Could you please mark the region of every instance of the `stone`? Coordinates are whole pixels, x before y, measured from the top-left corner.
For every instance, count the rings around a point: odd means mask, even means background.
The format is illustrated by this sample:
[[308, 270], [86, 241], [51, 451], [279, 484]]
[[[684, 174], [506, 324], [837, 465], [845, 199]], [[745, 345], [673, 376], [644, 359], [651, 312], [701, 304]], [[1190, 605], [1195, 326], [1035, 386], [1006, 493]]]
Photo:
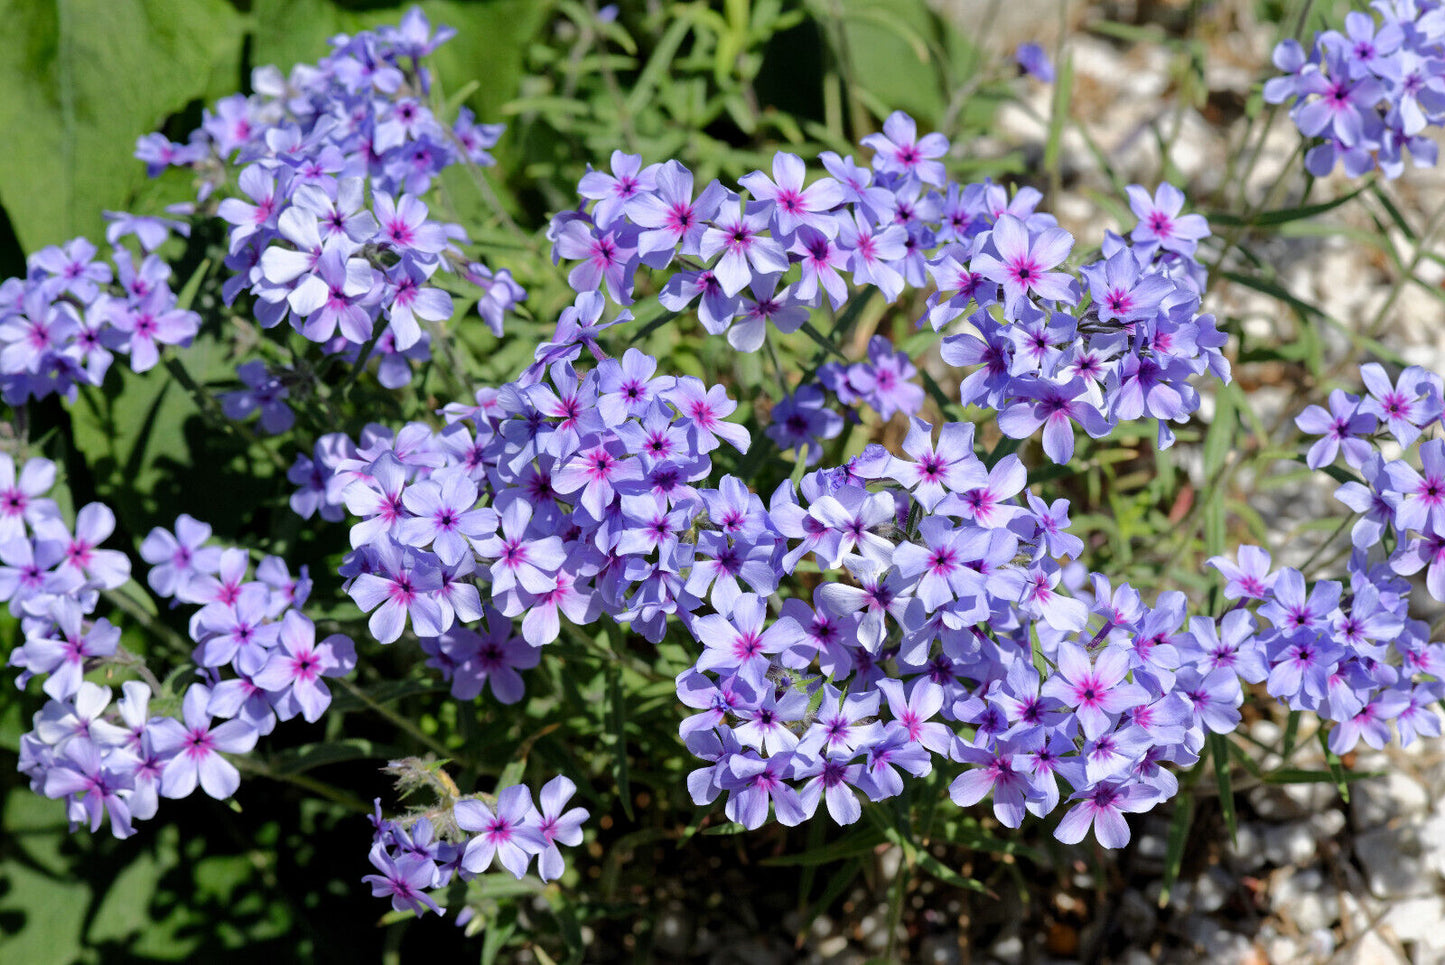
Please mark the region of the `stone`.
[[1421, 857], [1417, 829], [1408, 826], [1397, 829], [1380, 829], [1359, 834], [1354, 841], [1354, 850], [1363, 867], [1370, 892], [1378, 898], [1398, 898], [1428, 893], [1433, 890], [1433, 874]]
[[1419, 782], [1397, 769], [1390, 771], [1382, 777], [1356, 783], [1351, 790], [1351, 810], [1357, 826], [1368, 829], [1384, 825], [1396, 818], [1420, 816], [1429, 810], [1430, 798], [1426, 790]]

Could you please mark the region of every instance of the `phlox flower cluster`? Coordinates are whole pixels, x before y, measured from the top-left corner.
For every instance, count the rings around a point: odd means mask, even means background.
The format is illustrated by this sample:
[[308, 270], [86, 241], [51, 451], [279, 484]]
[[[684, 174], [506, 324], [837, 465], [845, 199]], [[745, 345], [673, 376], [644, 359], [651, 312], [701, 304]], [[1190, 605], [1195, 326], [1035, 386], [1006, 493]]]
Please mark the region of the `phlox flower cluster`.
[[[501, 789], [495, 795], [466, 797], [407, 821], [382, 818], [378, 801], [370, 859], [378, 873], [364, 877], [376, 897], [390, 897], [394, 910], [442, 914], [446, 911], [425, 892], [447, 886], [454, 877], [468, 882], [497, 864], [519, 879], [524, 877], [535, 857], [538, 876], [544, 881], [559, 879], [566, 866], [559, 845], [574, 846], [582, 842], [582, 825], [590, 814], [584, 807], [566, 807], [577, 787], [561, 774], [542, 787], [536, 806], [527, 787], [518, 785]], [[471, 916], [471, 908], [458, 915], [457, 925], [465, 925]]]
[[[1211, 315], [1199, 314], [1204, 269], [1193, 257], [1209, 228], [1201, 215], [1182, 213], [1184, 195], [1166, 183], [1151, 195], [1138, 185], [1128, 189], [1137, 222], [1128, 239], [1107, 232], [1099, 259], [1074, 271], [1064, 265], [1076, 241], [1052, 216], [1035, 210], [1041, 194], [1025, 188], [1010, 199], [1002, 187], [989, 182], [961, 185], [947, 179], [940, 161], [949, 144], [939, 133], [918, 136], [914, 121], [899, 111], [862, 143], [874, 151], [869, 168], [829, 151], [818, 156], [827, 174], [808, 185], [804, 161], [789, 152], [775, 154], [771, 175], [759, 170], [740, 178], [740, 194], [715, 180], [697, 191], [692, 173], [675, 160], [643, 167], [641, 157], [614, 152], [611, 173], [590, 172], [578, 186], [585, 205], [556, 215], [549, 229], [554, 258], [575, 262], [567, 278], [574, 289], [630, 306], [638, 296], [638, 270], [674, 269], [659, 284], [658, 302], [669, 312], [695, 311], [702, 326], [744, 352], [760, 348], [770, 325], [785, 333], [799, 330], [825, 302], [835, 312], [852, 298], [875, 290], [891, 303], [909, 289], [934, 288], [921, 323], [941, 328], [963, 318], [970, 329], [945, 339], [942, 356], [951, 366], [979, 366], [965, 381], [962, 401], [996, 409], [1006, 435], [1023, 439], [1042, 429], [1045, 453], [1060, 464], [1072, 457], [1074, 424], [1097, 438], [1125, 420], [1157, 419], [1159, 446], [1172, 445], [1171, 421], [1186, 421], [1200, 401], [1187, 379], [1207, 372], [1228, 380], [1225, 340]], [[884, 415], [916, 412], [923, 396], [908, 359], [875, 340], [864, 363], [823, 368], [818, 377], [846, 403], [863, 400]], [[772, 437], [787, 449], [824, 438], [832, 424], [809, 393], [788, 399]]]
[[[410, 382], [413, 363], [430, 358], [428, 324], [444, 323], [456, 312], [452, 295], [437, 283], [437, 273], [454, 274], [480, 288], [478, 312], [498, 336], [506, 313], [527, 295], [505, 269], [494, 272], [467, 259], [458, 246], [468, 240], [460, 226], [435, 221], [423, 199], [442, 170], [455, 163], [486, 165], [504, 126], [478, 124], [466, 108], [447, 126], [426, 106], [431, 82], [423, 59], [455, 32], [445, 27], [433, 34], [424, 15], [415, 7], [398, 26], [333, 38], [333, 52], [315, 65], [297, 65], [287, 77], [271, 66], [254, 71], [252, 96], [234, 95], [219, 102], [184, 146], [156, 134], [140, 138], [136, 154], [156, 173], [171, 165], [195, 169], [200, 179], [199, 200], [206, 203], [238, 167], [238, 194], [220, 199], [214, 212], [230, 226], [226, 267], [233, 273], [222, 289], [227, 304], [249, 291], [257, 321], [268, 330], [285, 322], [313, 343], [362, 365], [378, 357], [382, 384], [394, 389]], [[286, 427], [286, 388], [279, 374], [251, 361], [238, 373], [245, 387], [227, 397], [229, 414], [241, 418], [258, 409], [267, 432]]]
[[[114, 514], [98, 502], [81, 508], [72, 531], [44, 495], [55, 481], [54, 465], [32, 458], [16, 480], [10, 456], [0, 455], [0, 497], [6, 508], [0, 520], [0, 596], [20, 620], [25, 639], [8, 657], [21, 688], [38, 676], [49, 699], [21, 739], [20, 767], [37, 793], [65, 800], [71, 823], [97, 829], [106, 817], [117, 838], [134, 834], [133, 822], [155, 816], [160, 798], [183, 798], [199, 788], [216, 800], [231, 797], [240, 785], [239, 771], [221, 755], [245, 753], [280, 720], [298, 716], [315, 722], [331, 701], [324, 677], [348, 674], [356, 662], [352, 641], [339, 633], [317, 641], [313, 623], [300, 612], [311, 587], [305, 573], [293, 578], [281, 558], [264, 557], [249, 580], [249, 555], [242, 549], [207, 546], [211, 527], [182, 514], [174, 532], [156, 528], [142, 544], [141, 555], [152, 566], [146, 579], [159, 596], [197, 606], [189, 625], [198, 680], [171, 698], [138, 656], [120, 650], [120, 630], [104, 617], [93, 617], [103, 591], [117, 590], [130, 580], [128, 557], [100, 546], [114, 528]], [[104, 664], [135, 670], [148, 681], [126, 680], [114, 702], [112, 689], [83, 679], [88, 671]]]
[[[112, 223], [106, 235], [111, 246], [108, 260], [100, 258], [96, 246], [83, 237], [42, 249], [28, 258], [26, 276], [0, 282], [0, 397], [11, 406], [56, 394], [74, 400], [79, 385], [100, 386], [117, 352], [126, 355], [133, 372], [144, 372], [156, 365], [164, 345], [189, 345], [201, 325], [197, 313], [180, 308], [170, 285], [171, 267], [151, 252], [174, 230], [188, 234], [189, 226], [151, 218], [142, 225], [130, 218]], [[139, 262], [120, 239], [134, 233], [142, 244], [143, 254]]]
[[1317, 33], [1309, 50], [1292, 38], [1278, 43], [1272, 61], [1283, 74], [1265, 83], [1264, 99], [1271, 104], [1289, 103], [1291, 117], [1304, 136], [1320, 141], [1306, 153], [1305, 166], [1315, 176], [1326, 176], [1340, 163], [1351, 178], [1378, 169], [1389, 179], [1402, 175], [1407, 151], [1415, 167], [1431, 167], [1437, 162], [1438, 146], [1427, 134], [1427, 128], [1445, 123], [1445, 11], [1436, 3], [1411, 0], [1377, 0], [1370, 5], [1374, 13], [1355, 10], [1346, 14], [1343, 31], [1331, 29]]

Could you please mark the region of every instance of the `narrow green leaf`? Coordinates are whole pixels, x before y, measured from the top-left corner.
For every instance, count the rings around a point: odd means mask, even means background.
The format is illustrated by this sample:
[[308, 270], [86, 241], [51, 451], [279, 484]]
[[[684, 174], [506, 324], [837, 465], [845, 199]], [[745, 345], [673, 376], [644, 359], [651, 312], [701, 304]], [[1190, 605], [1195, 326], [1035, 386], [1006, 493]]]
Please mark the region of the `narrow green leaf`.
[[1237, 820], [1230, 773], [1230, 756], [1227, 744], [1227, 738], [1223, 735], [1211, 732], [1208, 736], [1208, 745], [1213, 762], [1218, 789], [1221, 812], [1232, 844], [1237, 844]]
[[1166, 846], [1165, 863], [1158, 905], [1161, 909], [1167, 906], [1174, 886], [1178, 880], [1182, 865], [1184, 853], [1195, 810], [1195, 800], [1192, 791], [1187, 791], [1176, 798], [1174, 813], [1171, 820]]

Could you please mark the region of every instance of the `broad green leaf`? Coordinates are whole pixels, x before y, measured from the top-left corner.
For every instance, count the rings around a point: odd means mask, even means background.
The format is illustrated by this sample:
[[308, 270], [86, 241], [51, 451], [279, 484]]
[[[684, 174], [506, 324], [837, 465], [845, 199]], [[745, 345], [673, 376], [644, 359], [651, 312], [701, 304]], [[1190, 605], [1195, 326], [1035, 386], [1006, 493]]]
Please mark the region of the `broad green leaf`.
[[194, 100], [208, 101], [236, 90], [242, 81], [238, 66], [245, 18], [223, 0], [0, 0], [0, 22], [5, 24], [7, 56], [0, 60], [0, 130], [7, 132], [6, 149], [0, 156], [0, 198], [22, 245], [28, 251], [78, 235], [100, 236], [103, 209], [125, 208], [146, 182], [145, 166], [131, 158], [135, 141]]

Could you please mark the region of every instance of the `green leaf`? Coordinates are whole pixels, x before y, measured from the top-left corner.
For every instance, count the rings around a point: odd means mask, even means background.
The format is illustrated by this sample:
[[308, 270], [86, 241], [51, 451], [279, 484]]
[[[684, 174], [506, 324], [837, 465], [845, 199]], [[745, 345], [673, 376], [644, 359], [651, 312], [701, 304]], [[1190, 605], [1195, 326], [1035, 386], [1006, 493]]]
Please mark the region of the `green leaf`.
[[271, 756], [267, 763], [267, 772], [278, 777], [297, 774], [328, 764], [367, 759], [384, 759], [389, 756], [371, 741], [358, 738], [314, 743], [284, 750]]
[[1166, 846], [1165, 864], [1158, 904], [1161, 908], [1167, 906], [1174, 884], [1178, 881], [1189, 831], [1192, 825], [1195, 807], [1195, 800], [1192, 791], [1187, 791], [1178, 798], [1171, 821]]
[[0, 0], [0, 23], [5, 24], [6, 56], [0, 60], [0, 129], [10, 133], [0, 160], [0, 199], [25, 250], [101, 231], [101, 210], [127, 207], [146, 183], [145, 166], [131, 158], [136, 140], [196, 99], [209, 100], [236, 90], [240, 84], [239, 61], [244, 18], [225, 0]]
[[1221, 812], [1232, 844], [1237, 843], [1237, 821], [1230, 772], [1230, 757], [1226, 736], [1211, 732], [1208, 736], [1209, 751], [1213, 762], [1219, 795]]

